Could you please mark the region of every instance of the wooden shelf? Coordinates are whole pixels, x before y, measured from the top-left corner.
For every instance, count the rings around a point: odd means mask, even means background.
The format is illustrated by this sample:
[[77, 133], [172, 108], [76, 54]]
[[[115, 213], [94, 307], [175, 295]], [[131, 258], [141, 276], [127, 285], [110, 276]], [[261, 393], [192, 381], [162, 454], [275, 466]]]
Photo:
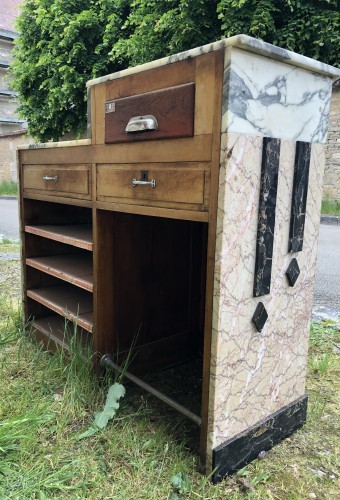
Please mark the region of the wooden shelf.
[[25, 226], [25, 232], [37, 235], [46, 238], [87, 250], [92, 251], [93, 247], [92, 228], [91, 224], [78, 224], [76, 225], [53, 225]]
[[89, 345], [91, 338], [89, 332], [78, 327], [76, 333], [73, 324], [68, 323], [65, 319], [58, 316], [50, 316], [42, 319], [34, 320], [32, 324], [32, 328], [42, 333], [45, 338], [43, 338], [45, 344], [49, 339], [55, 344], [65, 349], [70, 350], [70, 342], [75, 333], [79, 341], [79, 345], [85, 347]]
[[26, 259], [26, 264], [34, 268], [63, 280], [91, 292], [93, 291], [93, 270], [92, 255], [87, 253], [78, 253], [76, 254], [51, 256]]
[[75, 294], [75, 288], [71, 285], [63, 285], [51, 287], [27, 290], [27, 296], [68, 319], [74, 321], [82, 328], [92, 333], [93, 325], [93, 314], [92, 295], [85, 291], [78, 289]]

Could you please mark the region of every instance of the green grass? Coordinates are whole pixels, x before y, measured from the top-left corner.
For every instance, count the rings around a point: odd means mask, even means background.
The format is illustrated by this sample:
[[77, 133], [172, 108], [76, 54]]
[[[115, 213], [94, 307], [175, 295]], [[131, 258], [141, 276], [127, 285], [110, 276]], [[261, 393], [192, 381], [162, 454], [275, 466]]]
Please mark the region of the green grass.
[[18, 242], [18, 241], [5, 237], [0, 240], [0, 254], [3, 254], [16, 253], [20, 252], [20, 246]]
[[322, 214], [340, 216], [340, 202], [338, 201], [332, 201], [326, 199], [322, 201], [321, 212]]
[[[265, 459], [256, 461], [232, 477], [215, 486], [198, 472], [197, 450], [192, 449], [193, 429], [188, 422], [134, 386], [126, 384], [127, 393], [116, 416], [104, 430], [87, 439], [77, 440], [77, 436], [91, 424], [94, 412], [102, 409], [111, 380], [95, 376], [90, 368], [90, 351], [79, 350], [76, 343], [72, 344], [73, 355], [66, 359], [61, 351], [51, 356], [23, 334], [17, 300], [18, 292], [4, 293], [0, 279], [0, 431], [0, 499], [112, 499], [116, 500], [155, 499], [264, 499], [296, 500], [312, 498], [323, 499], [339, 498], [339, 429], [338, 425], [340, 382], [339, 354], [340, 350], [340, 331], [330, 322], [312, 324], [307, 386], [309, 397], [309, 412], [307, 425], [270, 451]], [[13, 266], [18, 263], [6, 263]]]
[[4, 181], [4, 180], [0, 182], [0, 196], [3, 195], [12, 195], [16, 196], [17, 194], [17, 183], [13, 181]]

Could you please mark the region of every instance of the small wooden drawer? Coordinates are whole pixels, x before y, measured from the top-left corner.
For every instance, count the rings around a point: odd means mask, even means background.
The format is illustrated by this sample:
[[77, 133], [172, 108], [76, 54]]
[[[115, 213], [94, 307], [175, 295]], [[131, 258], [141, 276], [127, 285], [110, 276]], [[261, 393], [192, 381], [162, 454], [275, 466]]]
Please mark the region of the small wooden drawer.
[[105, 143], [131, 142], [169, 138], [192, 137], [194, 133], [195, 83], [187, 83], [182, 85], [175, 86], [164, 89], [109, 101], [105, 102]]
[[204, 201], [206, 172], [202, 169], [196, 168], [191, 169], [170, 168], [162, 166], [148, 165], [136, 168], [136, 165], [97, 165], [97, 201], [118, 201], [122, 202], [122, 198], [128, 200], [139, 200], [143, 205], [143, 200], [148, 201], [178, 203], [183, 203], [197, 205], [203, 205]]
[[28, 192], [46, 194], [52, 196], [61, 196], [69, 198], [91, 199], [90, 165], [23, 165], [23, 189], [24, 193]]

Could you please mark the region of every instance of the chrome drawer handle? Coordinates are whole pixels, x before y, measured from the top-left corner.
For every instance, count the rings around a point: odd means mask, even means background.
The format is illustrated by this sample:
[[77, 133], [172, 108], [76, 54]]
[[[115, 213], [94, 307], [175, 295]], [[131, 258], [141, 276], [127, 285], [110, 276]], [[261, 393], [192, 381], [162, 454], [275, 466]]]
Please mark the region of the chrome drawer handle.
[[52, 181], [57, 182], [58, 178], [58, 176], [57, 175], [53, 176], [49, 176], [45, 175], [44, 177], [43, 175], [43, 180], [46, 181]]
[[151, 181], [144, 181], [138, 180], [134, 178], [132, 181], [132, 186], [135, 187], [139, 185], [149, 185], [153, 188], [157, 187], [156, 186], [156, 182], [153, 178]]
[[158, 122], [154, 115], [145, 115], [143, 116], [138, 116], [130, 118], [130, 119], [125, 129], [126, 134], [127, 133], [136, 132], [141, 132], [151, 130], [158, 130]]

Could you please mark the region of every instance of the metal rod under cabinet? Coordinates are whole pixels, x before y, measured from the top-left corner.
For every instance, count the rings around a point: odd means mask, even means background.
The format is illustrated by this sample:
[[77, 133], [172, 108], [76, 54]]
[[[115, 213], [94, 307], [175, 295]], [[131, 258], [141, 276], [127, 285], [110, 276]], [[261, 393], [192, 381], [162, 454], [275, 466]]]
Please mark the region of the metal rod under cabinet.
[[111, 368], [121, 374], [132, 382], [145, 390], [162, 401], [200, 426], [201, 424], [201, 418], [183, 406], [159, 391], [148, 384], [139, 378], [129, 372], [124, 370], [118, 365], [114, 362], [113, 357], [109, 354], [105, 354], [101, 359], [101, 365], [107, 367]]

